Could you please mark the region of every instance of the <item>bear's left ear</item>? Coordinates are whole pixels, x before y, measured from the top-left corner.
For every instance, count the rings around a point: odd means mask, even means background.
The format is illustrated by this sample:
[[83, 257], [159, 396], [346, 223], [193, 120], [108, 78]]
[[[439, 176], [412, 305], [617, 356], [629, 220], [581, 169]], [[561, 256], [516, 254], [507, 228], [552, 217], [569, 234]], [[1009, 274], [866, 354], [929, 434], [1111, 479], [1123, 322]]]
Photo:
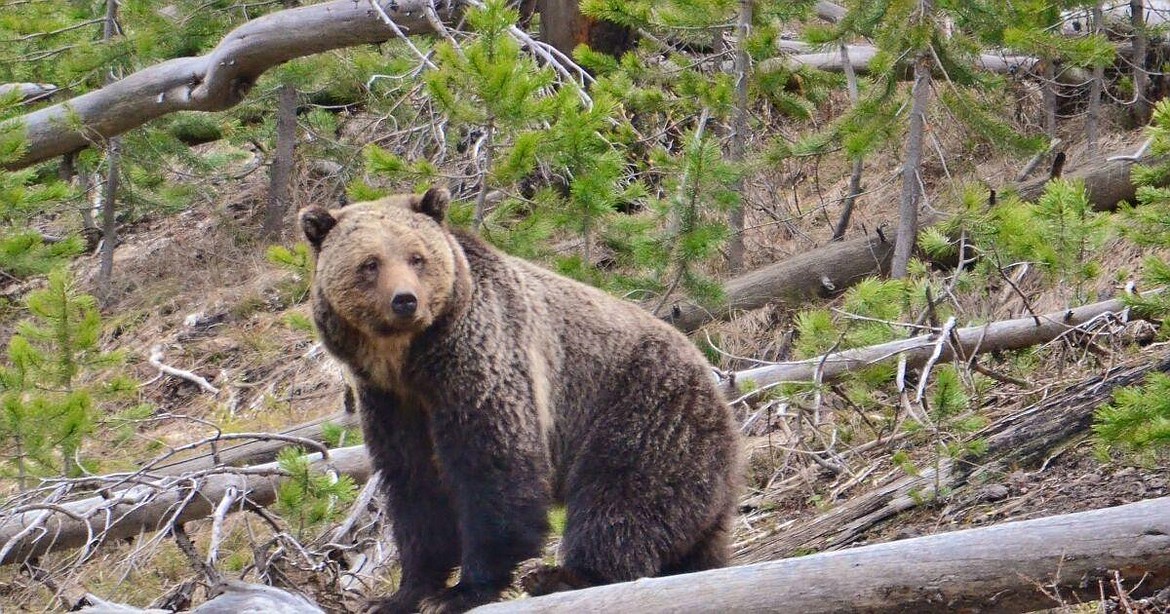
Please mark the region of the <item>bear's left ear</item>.
[[441, 224], [444, 222], [450, 199], [450, 192], [445, 188], [440, 188], [432, 187], [416, 202], [413, 205], [413, 210], [419, 213], [423, 213]]
[[323, 241], [330, 231], [337, 223], [337, 219], [327, 210], [318, 206], [311, 206], [301, 210], [298, 216], [302, 230], [306, 238], [314, 249], [319, 250]]

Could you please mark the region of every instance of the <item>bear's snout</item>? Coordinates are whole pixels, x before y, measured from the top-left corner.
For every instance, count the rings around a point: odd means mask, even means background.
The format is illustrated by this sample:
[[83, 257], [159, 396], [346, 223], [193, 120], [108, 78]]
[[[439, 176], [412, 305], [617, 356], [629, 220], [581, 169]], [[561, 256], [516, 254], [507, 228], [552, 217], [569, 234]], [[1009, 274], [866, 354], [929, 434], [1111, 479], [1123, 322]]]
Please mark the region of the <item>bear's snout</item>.
[[413, 292], [407, 291], [399, 291], [394, 294], [391, 300], [391, 309], [394, 314], [400, 317], [409, 317], [414, 315], [418, 306], [417, 296]]

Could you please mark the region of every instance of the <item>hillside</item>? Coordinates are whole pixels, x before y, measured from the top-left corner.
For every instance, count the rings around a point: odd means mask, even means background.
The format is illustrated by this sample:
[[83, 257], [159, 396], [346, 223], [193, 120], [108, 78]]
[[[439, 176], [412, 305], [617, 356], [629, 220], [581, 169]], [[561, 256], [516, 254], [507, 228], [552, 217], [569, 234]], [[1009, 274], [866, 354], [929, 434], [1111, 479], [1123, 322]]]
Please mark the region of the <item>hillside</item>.
[[[111, 493], [142, 465], [180, 491], [231, 470], [204, 467], [194, 476], [167, 475], [175, 460], [230, 451], [236, 440], [213, 441], [217, 435], [277, 433], [316, 420], [348, 421], [343, 369], [317, 342], [307, 297], [309, 271], [293, 212], [313, 204], [335, 206], [383, 193], [446, 184], [456, 197], [455, 223], [469, 225], [482, 213], [481, 235], [505, 249], [666, 314], [678, 304], [700, 304], [717, 316], [689, 334], [722, 374], [945, 330], [1043, 314], [1151, 290], [1149, 257], [1165, 257], [1168, 244], [1138, 240], [1134, 210], [1097, 212], [1077, 186], [1029, 200], [1057, 207], [1057, 215], [1012, 196], [1022, 186], [1021, 169], [1034, 154], [1041, 161], [1028, 180], [1042, 182], [1054, 157], [1042, 150], [1058, 138], [1065, 178], [1100, 168], [1108, 157], [1137, 152], [1156, 132], [1134, 118], [1124, 57], [1109, 66], [1109, 93], [1091, 130], [1085, 88], [1070, 85], [1049, 108], [1041, 81], [1025, 71], [970, 95], [999, 114], [995, 128], [1041, 143], [1031, 151], [1011, 151], [999, 134], [940, 103], [925, 113], [925, 145], [918, 163], [921, 216], [941, 230], [920, 235], [908, 282], [889, 282], [889, 267], [875, 254], [872, 281], [853, 280], [813, 298], [772, 297], [763, 308], [724, 313], [716, 287], [746, 273], [829, 249], [850, 185], [856, 134], [889, 133], [861, 149], [865, 172], [844, 240], [896, 237], [908, 160], [900, 105], [912, 102], [912, 82], [891, 84], [890, 115], [865, 119], [837, 74], [789, 71], [781, 82], [753, 81], [743, 142], [732, 145], [735, 113], [732, 54], [686, 38], [691, 26], [675, 24], [671, 40], [644, 43], [634, 69], [591, 58], [600, 80], [586, 109], [563, 77], [535, 76], [529, 95], [500, 108], [471, 85], [473, 71], [435, 37], [426, 48], [441, 65], [414, 84], [380, 87], [376, 78], [422, 62], [401, 42], [296, 60], [257, 81], [257, 92], [234, 110], [174, 117], [216, 125], [216, 138], [179, 145], [147, 130], [182, 132], [162, 118], [124, 137], [126, 178], [108, 287], [101, 274], [104, 243], [91, 245], [66, 263], [79, 290], [100, 297], [100, 350], [125, 354], [122, 365], [88, 368], [76, 381], [95, 385], [121, 373], [134, 382], [133, 391], [104, 402], [68, 479], [51, 473], [28, 491], [5, 472], [3, 514], [51, 509], [64, 501]], [[1161, 317], [1127, 310], [1096, 319], [1035, 347], [952, 358], [896, 373], [896, 359], [826, 383], [794, 382], [758, 390], [743, 384], [732, 406], [743, 426], [747, 479], [734, 538], [734, 564], [754, 563], [1170, 496], [1170, 460], [1163, 450], [1128, 452], [1094, 435], [1098, 408], [1113, 401], [1113, 392], [1170, 368]], [[197, 606], [215, 575], [301, 590], [329, 611], [357, 611], [366, 596], [385, 592], [395, 581], [393, 546], [375, 539], [389, 520], [359, 495], [360, 484], [344, 497], [326, 489], [323, 518], [280, 500], [257, 508], [227, 498], [217, 519], [195, 520], [105, 543], [91, 554], [68, 549], [0, 568], [0, 608], [41, 612], [75, 604], [83, 593], [139, 607]], [[1101, 576], [1080, 579], [1082, 593], [1060, 591], [1071, 581], [1052, 568], [1033, 584], [1052, 588], [1046, 607], [1078, 612], [1084, 591], [1103, 598], [1106, 611], [1170, 611], [1170, 597], [1138, 605], [1137, 599], [1170, 587], [1170, 578], [1155, 576], [1137, 586]], [[294, 83], [300, 88], [292, 172], [278, 236], [265, 235], [278, 137], [275, 92]], [[102, 215], [102, 197], [80, 194], [76, 175], [72, 193], [9, 223], [55, 238], [81, 231], [80, 207]], [[28, 312], [22, 302], [47, 283], [44, 274], [5, 275], [0, 340], [8, 346]], [[710, 229], [732, 209], [732, 193], [743, 208], [742, 232]], [[515, 43], [513, 75], [537, 74], [537, 62]], [[322, 437], [331, 448], [353, 445], [358, 431], [335, 428]], [[58, 164], [48, 157], [26, 184], [50, 183]], [[576, 191], [588, 178], [606, 187], [601, 205]], [[458, 48], [473, 56], [484, 39], [459, 30]], [[767, 28], [805, 27], [810, 20], [771, 15]], [[588, 152], [570, 160], [553, 145], [575, 139]], [[216, 391], [159, 369], [160, 364], [203, 378]], [[98, 185], [105, 156], [81, 159]], [[730, 265], [731, 237], [742, 237], [742, 266]], [[957, 76], [936, 82], [938, 98], [961, 85]], [[1156, 145], [1140, 162], [1159, 165], [1165, 152]], [[341, 89], [360, 91], [360, 97], [333, 104]], [[439, 87], [440, 78], [457, 102], [446, 108]], [[950, 242], [950, 253], [931, 253], [930, 241]], [[722, 27], [718, 40], [735, 45], [734, 28]], [[868, 92], [882, 89], [881, 77], [863, 78]], [[480, 107], [498, 112], [483, 128]], [[1049, 109], [1058, 116], [1051, 131], [1044, 126]], [[1162, 96], [1156, 82], [1140, 99]], [[206, 445], [169, 454], [203, 438]]]

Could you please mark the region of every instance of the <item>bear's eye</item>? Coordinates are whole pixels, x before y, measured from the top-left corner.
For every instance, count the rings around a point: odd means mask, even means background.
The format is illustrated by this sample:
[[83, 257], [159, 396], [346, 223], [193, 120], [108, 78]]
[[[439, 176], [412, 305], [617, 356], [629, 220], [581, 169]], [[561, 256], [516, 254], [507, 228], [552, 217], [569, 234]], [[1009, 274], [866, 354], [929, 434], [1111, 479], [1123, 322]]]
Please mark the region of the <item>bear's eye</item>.
[[425, 262], [425, 258], [421, 254], [416, 253], [409, 255], [408, 261], [409, 265], [416, 268], [421, 268]]
[[359, 266], [359, 270], [364, 273], [372, 273], [377, 271], [379, 267], [379, 262], [377, 258], [371, 257], [363, 261]]

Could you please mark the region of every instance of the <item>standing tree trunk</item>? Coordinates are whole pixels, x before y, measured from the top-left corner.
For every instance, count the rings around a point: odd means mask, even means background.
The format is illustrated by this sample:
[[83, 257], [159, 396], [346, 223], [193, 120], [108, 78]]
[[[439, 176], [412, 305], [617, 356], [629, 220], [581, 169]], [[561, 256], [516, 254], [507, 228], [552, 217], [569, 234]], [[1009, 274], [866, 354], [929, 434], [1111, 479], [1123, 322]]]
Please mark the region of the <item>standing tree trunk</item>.
[[[116, 136], [107, 140], [107, 175], [103, 193], [102, 212], [102, 246], [98, 279], [99, 293], [102, 301], [108, 303], [112, 298], [113, 254], [117, 242], [116, 215], [116, 205], [121, 147], [121, 138]], [[117, 32], [117, 0], [106, 0], [106, 13], [103, 28], [103, 41], [109, 41]], [[115, 81], [112, 70], [106, 77], [107, 85]]]
[[[479, 174], [480, 184], [473, 215], [472, 226], [474, 230], [480, 231], [486, 217], [486, 198], [489, 187], [488, 182], [493, 162], [493, 146], [495, 127], [495, 118], [489, 114], [483, 139], [485, 151], [483, 165]], [[585, 241], [589, 240], [588, 234], [586, 234]]]
[[[633, 48], [637, 42], [636, 33], [629, 28], [603, 20], [597, 20], [584, 15], [579, 10], [579, 0], [536, 0], [536, 9], [540, 14], [540, 38], [566, 55], [571, 55], [574, 48], [580, 44], [587, 44], [591, 49], [612, 55], [616, 57]], [[522, 8], [529, 4], [526, 0], [520, 3]]]
[[[754, 0], [740, 0], [740, 11], [736, 31], [735, 77], [736, 78], [735, 105], [732, 122], [733, 135], [729, 145], [730, 161], [736, 164], [742, 164], [745, 158], [745, 142], [747, 135], [748, 113], [748, 79], [750, 68], [750, 59], [746, 50], [746, 45], [752, 21], [754, 9]], [[729, 214], [729, 223], [731, 235], [728, 247], [728, 263], [730, 272], [737, 273], [741, 271], [744, 265], [745, 248], [744, 241], [744, 183], [741, 175], [732, 189], [740, 195], [740, 202], [733, 207]]]
[[1042, 59], [1043, 69], [1042, 73], [1043, 79], [1042, 99], [1044, 107], [1044, 130], [1050, 141], [1056, 137], [1056, 122], [1057, 108], [1055, 58], [1050, 57]]
[[297, 105], [297, 90], [293, 85], [285, 84], [278, 88], [275, 155], [270, 170], [270, 187], [263, 228], [263, 237], [274, 241], [279, 239], [284, 229], [286, 214], [289, 209], [297, 129], [296, 111]]
[[[923, 192], [920, 173], [922, 164], [925, 126], [925, 116], [929, 102], [931, 82], [931, 54], [927, 51], [919, 51], [914, 66], [914, 80], [905, 159], [902, 176], [903, 183], [899, 213], [899, 220], [891, 269], [891, 277], [897, 279], [904, 278], [907, 274], [908, 264], [915, 246], [918, 228], [918, 213]], [[933, 9], [933, 0], [921, 0], [919, 7], [923, 19], [930, 19]]]
[[[1104, 78], [1104, 67], [1100, 65], [1093, 66], [1086, 123], [1087, 147], [1088, 156], [1095, 159], [1098, 152], [1098, 147], [1101, 107]], [[1092, 10], [1093, 34], [1101, 35], [1103, 28], [1103, 9], [1101, 0], [1098, 0]]]
[[[860, 191], [863, 169], [863, 159], [859, 157], [853, 161], [852, 170], [848, 187], [840, 217], [834, 229], [831, 241], [838, 241], [842, 240], [849, 226], [855, 202]], [[859, 92], [856, 75], [848, 55], [848, 45], [841, 45], [841, 57], [843, 69], [846, 78], [848, 94], [853, 105], [857, 105], [859, 98]]]
[[1131, 115], [1136, 126], [1144, 126], [1150, 121], [1151, 109], [1147, 95], [1149, 83], [1149, 75], [1146, 69], [1148, 36], [1145, 25], [1143, 0], [1130, 0], [1131, 18], [1131, 24], [1134, 32], [1133, 47], [1133, 82], [1135, 99]]

